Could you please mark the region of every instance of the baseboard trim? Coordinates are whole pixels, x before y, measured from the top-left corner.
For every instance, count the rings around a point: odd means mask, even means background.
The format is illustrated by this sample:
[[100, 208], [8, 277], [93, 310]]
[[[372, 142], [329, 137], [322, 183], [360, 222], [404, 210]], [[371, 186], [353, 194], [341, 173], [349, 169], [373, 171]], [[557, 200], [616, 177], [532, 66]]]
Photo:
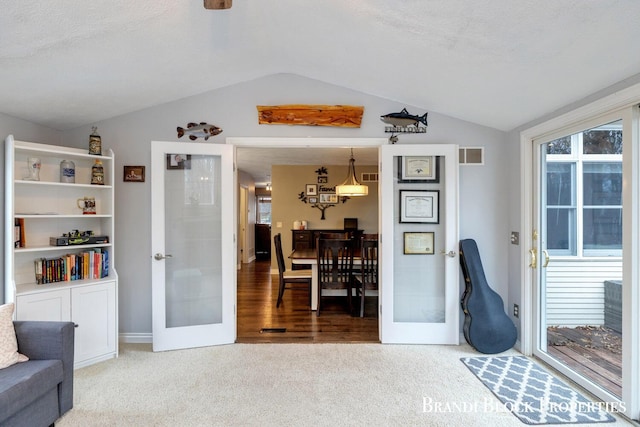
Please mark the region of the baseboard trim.
[[152, 333], [120, 333], [119, 336], [119, 341], [123, 343], [136, 343], [153, 344], [153, 337]]

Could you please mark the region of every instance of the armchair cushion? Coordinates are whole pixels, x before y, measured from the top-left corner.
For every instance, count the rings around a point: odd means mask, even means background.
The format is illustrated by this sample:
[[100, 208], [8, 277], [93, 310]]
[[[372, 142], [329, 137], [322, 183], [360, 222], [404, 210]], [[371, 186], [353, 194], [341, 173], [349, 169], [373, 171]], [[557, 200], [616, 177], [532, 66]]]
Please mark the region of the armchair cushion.
[[19, 353], [13, 320], [14, 305], [13, 303], [9, 303], [0, 306], [0, 369], [6, 368], [16, 363], [27, 361], [28, 357]]

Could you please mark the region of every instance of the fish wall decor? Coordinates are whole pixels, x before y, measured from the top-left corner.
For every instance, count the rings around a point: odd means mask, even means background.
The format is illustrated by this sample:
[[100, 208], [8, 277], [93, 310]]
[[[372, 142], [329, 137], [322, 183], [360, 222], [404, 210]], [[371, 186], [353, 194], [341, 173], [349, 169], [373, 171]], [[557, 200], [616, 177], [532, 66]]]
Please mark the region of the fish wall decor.
[[421, 116], [413, 115], [408, 112], [405, 107], [401, 112], [391, 113], [383, 115], [380, 117], [383, 122], [390, 124], [396, 127], [404, 127], [412, 125], [418, 128], [421, 122], [426, 128], [427, 124], [427, 112]]
[[205, 122], [196, 123], [190, 122], [192, 123], [188, 123], [186, 128], [177, 127], [177, 131], [178, 139], [185, 135], [189, 135], [189, 139], [195, 140], [201, 137], [206, 141], [209, 137], [217, 135], [222, 133], [222, 129], [214, 125], [209, 124]]

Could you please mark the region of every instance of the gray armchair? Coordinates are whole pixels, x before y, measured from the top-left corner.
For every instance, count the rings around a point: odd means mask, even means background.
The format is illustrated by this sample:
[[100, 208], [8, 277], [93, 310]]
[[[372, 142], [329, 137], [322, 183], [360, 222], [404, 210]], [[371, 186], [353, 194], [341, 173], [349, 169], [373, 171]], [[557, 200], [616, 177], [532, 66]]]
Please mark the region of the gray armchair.
[[0, 370], [0, 426], [49, 426], [73, 407], [74, 332], [74, 323], [68, 322], [14, 321], [19, 352], [29, 357], [29, 361], [16, 364]]

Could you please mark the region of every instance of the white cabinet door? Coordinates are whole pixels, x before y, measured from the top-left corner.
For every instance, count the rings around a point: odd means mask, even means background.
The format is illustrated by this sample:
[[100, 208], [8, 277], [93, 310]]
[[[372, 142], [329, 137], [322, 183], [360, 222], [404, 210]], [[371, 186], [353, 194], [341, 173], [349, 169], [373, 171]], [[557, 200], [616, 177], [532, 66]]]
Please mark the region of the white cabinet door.
[[91, 359], [100, 358], [110, 358], [116, 350], [116, 332], [115, 305], [116, 301], [115, 282], [108, 282], [89, 286], [74, 287], [71, 291], [71, 318], [76, 323], [75, 338], [75, 351], [76, 367], [88, 364]]
[[17, 296], [16, 307], [16, 320], [22, 320], [49, 321], [71, 321], [70, 292], [68, 288], [45, 292], [21, 295]]

